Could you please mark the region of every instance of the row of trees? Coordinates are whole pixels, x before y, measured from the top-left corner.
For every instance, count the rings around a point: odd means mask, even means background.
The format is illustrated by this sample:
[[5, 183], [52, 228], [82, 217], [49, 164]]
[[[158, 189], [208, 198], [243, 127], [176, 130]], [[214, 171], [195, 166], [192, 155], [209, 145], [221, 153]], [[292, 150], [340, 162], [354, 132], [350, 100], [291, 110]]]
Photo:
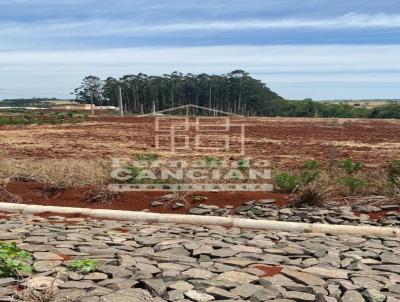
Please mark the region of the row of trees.
[[357, 107], [347, 104], [332, 104], [308, 100], [297, 101], [289, 100], [270, 101], [269, 107], [264, 108], [260, 115], [271, 116], [294, 117], [326, 117], [349, 118], [383, 118], [381, 119], [389, 118], [400, 119], [400, 103], [395, 101], [384, 105], [373, 108]]
[[132, 113], [146, 113], [189, 104], [201, 106], [244, 115], [257, 115], [273, 100], [283, 100], [280, 96], [272, 91], [262, 82], [252, 78], [247, 72], [237, 70], [225, 75], [185, 74], [175, 72], [161, 76], [151, 76], [141, 73], [134, 75], [125, 75], [118, 79], [110, 77], [104, 81], [94, 76], [89, 76], [83, 79], [81, 86], [74, 91], [77, 101], [83, 103], [93, 103], [97, 105], [111, 105], [118, 106], [118, 85], [121, 89], [125, 111]]
[[97, 105], [109, 105], [118, 106], [118, 87], [121, 87], [123, 101], [126, 112], [143, 114], [184, 105], [191, 104], [243, 115], [258, 116], [307, 117], [338, 117], [349, 118], [353, 117], [370, 118], [400, 118], [400, 104], [396, 103], [371, 109], [344, 104], [332, 104], [313, 101], [309, 99], [300, 101], [285, 100], [260, 81], [253, 78], [247, 73], [241, 70], [237, 70], [225, 75], [185, 74], [175, 72], [161, 76], [151, 76], [141, 73], [134, 75], [125, 75], [118, 79], [110, 77], [105, 80], [92, 76], [85, 77], [80, 86], [74, 92], [77, 101], [81, 103], [93, 103]]

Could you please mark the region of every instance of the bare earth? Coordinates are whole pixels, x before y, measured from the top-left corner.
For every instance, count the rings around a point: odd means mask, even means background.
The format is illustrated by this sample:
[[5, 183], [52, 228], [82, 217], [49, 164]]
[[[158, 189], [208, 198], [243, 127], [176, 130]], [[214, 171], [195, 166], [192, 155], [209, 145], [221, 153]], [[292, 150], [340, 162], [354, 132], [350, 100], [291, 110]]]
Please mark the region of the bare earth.
[[[294, 166], [308, 159], [316, 159], [327, 162], [333, 149], [337, 148], [337, 158], [344, 158], [351, 157], [356, 160], [362, 160], [372, 167], [384, 165], [388, 160], [399, 158], [400, 136], [400, 120], [328, 119], [290, 118], [233, 118], [231, 122], [237, 124], [245, 124], [245, 141], [246, 155], [259, 159], [271, 160], [275, 167]], [[88, 122], [78, 124], [13, 126], [0, 126], [0, 150], [6, 157], [39, 159], [52, 158], [93, 158], [130, 157], [140, 153], [156, 152], [166, 157], [173, 156], [167, 151], [155, 151], [154, 128], [154, 117], [128, 117], [124, 118], [106, 117], [98, 117]], [[192, 157], [208, 155], [229, 156], [229, 152], [204, 152], [196, 153], [192, 149], [181, 155]], [[237, 135], [237, 129], [231, 128], [230, 135]]]

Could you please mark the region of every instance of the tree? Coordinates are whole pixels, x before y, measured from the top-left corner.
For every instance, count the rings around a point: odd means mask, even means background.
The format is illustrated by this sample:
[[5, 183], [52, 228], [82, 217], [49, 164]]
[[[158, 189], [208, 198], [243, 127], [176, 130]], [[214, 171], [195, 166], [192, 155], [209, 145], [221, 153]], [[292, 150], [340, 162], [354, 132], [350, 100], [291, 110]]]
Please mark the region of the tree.
[[103, 95], [103, 89], [104, 83], [98, 77], [94, 76], [86, 76], [82, 81], [80, 87], [76, 88], [73, 93], [76, 97], [76, 101], [80, 103], [88, 103], [96, 105], [103, 105], [104, 98]]

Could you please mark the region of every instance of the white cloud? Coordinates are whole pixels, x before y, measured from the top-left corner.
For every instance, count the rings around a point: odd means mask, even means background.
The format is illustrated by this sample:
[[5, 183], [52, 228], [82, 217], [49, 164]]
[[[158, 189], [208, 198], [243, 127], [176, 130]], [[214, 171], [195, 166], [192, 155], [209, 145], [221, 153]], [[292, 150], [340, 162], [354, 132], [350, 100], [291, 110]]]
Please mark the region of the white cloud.
[[[108, 49], [69, 51], [0, 51], [0, 78], [1, 88], [13, 89], [8, 95], [20, 94], [66, 96], [76, 87], [84, 76], [94, 74], [104, 78], [110, 76], [118, 77], [122, 75], [141, 72], [152, 74], [161, 74], [176, 71], [198, 73], [224, 73], [237, 69], [244, 69], [274, 87], [279, 86], [283, 95], [292, 97], [315, 96], [312, 85], [335, 83], [343, 83], [347, 88], [353, 85], [366, 85], [372, 90], [376, 86], [389, 84], [395, 86], [400, 82], [400, 45], [300, 45], [296, 46], [284, 45], [274, 46], [227, 46], [205, 47], [173, 47]], [[292, 87], [303, 83], [302, 94], [297, 96]], [[318, 92], [326, 95], [338, 93], [334, 90]], [[383, 87], [373, 93], [384, 95]], [[309, 94], [304, 94], [304, 87], [310, 88]], [[0, 99], [8, 94], [1, 90]], [[36, 89], [46, 89], [41, 91]]]
[[21, 22], [7, 23], [0, 23], [0, 39], [8, 39], [12, 44], [20, 39], [42, 38], [89, 37], [118, 36], [138, 36], [169, 33], [184, 32], [219, 31], [259, 30], [278, 29], [294, 29], [307, 28], [324, 30], [339, 29], [361, 29], [384, 28], [400, 28], [400, 14], [361, 14], [351, 13], [345, 15], [334, 17], [316, 19], [304, 18], [260, 19], [238, 20], [228, 20], [224, 21], [210, 20], [178, 23], [148, 24], [141, 24], [129, 20], [109, 19], [93, 19], [80, 21], [68, 20], [50, 20], [43, 22], [25, 23]]

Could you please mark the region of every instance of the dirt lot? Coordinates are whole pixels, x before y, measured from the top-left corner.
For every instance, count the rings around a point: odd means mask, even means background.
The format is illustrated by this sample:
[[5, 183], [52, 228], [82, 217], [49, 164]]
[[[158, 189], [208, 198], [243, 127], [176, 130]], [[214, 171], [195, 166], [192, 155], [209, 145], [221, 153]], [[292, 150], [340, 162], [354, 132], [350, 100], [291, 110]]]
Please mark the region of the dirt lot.
[[[296, 167], [308, 159], [317, 159], [326, 164], [334, 151], [339, 159], [350, 157], [364, 162], [371, 168], [385, 165], [387, 161], [400, 158], [399, 150], [400, 144], [400, 121], [392, 120], [330, 119], [280, 118], [231, 118], [232, 125], [245, 125], [245, 144], [246, 156], [258, 159], [271, 160], [273, 167]], [[163, 158], [204, 158], [204, 156], [214, 156], [239, 158], [238, 154], [232, 155], [228, 150], [212, 151], [197, 151], [193, 149], [186, 151], [179, 151], [177, 155], [167, 150], [155, 150], [155, 117], [97, 117], [88, 122], [74, 124], [13, 126], [0, 126], [0, 156], [19, 159], [63, 159], [74, 158], [93, 159], [119, 157], [134, 158], [137, 154], [150, 153], [157, 153]], [[86, 188], [78, 188], [62, 192], [54, 196], [43, 195], [41, 184], [20, 182], [9, 184], [9, 191], [20, 196], [25, 203], [47, 204], [67, 206], [90, 207], [104, 207], [117, 209], [138, 210], [149, 208], [149, 203], [162, 196], [166, 192], [124, 192], [119, 199], [111, 204], [90, 204], [84, 201], [83, 196]], [[209, 198], [206, 203], [221, 206], [227, 205], [238, 206], [247, 201], [255, 199], [275, 198], [279, 204], [288, 200], [287, 195], [264, 192], [252, 193], [236, 192], [238, 193], [201, 193]], [[229, 133], [234, 143], [239, 141], [240, 127], [231, 127]], [[189, 129], [189, 142], [192, 144], [195, 136], [194, 129]], [[170, 207], [149, 209], [159, 212], [170, 212]], [[187, 208], [177, 210], [177, 212], [186, 212]], [[220, 125], [219, 119], [216, 124]]]
[[[326, 119], [284, 118], [233, 118], [230, 123], [239, 124], [245, 124], [245, 141], [246, 155], [254, 158], [271, 160], [274, 166], [294, 166], [308, 159], [316, 159], [326, 162], [329, 158], [333, 148], [337, 148], [337, 158], [351, 157], [365, 162], [371, 166], [382, 165], [388, 160], [399, 158], [400, 136], [400, 120]], [[78, 124], [13, 126], [0, 126], [0, 150], [6, 156], [14, 158], [31, 158], [35, 159], [54, 158], [88, 158], [131, 157], [138, 153], [155, 152], [165, 157], [172, 157], [171, 153], [167, 151], [155, 151], [154, 118], [150, 117], [130, 117], [122, 118], [105, 117], [92, 119], [92, 121]], [[192, 150], [180, 154], [186, 157], [199, 157], [207, 155], [229, 156], [229, 152], [203, 152], [197, 153]], [[237, 129], [232, 126], [231, 135], [237, 135]]]

